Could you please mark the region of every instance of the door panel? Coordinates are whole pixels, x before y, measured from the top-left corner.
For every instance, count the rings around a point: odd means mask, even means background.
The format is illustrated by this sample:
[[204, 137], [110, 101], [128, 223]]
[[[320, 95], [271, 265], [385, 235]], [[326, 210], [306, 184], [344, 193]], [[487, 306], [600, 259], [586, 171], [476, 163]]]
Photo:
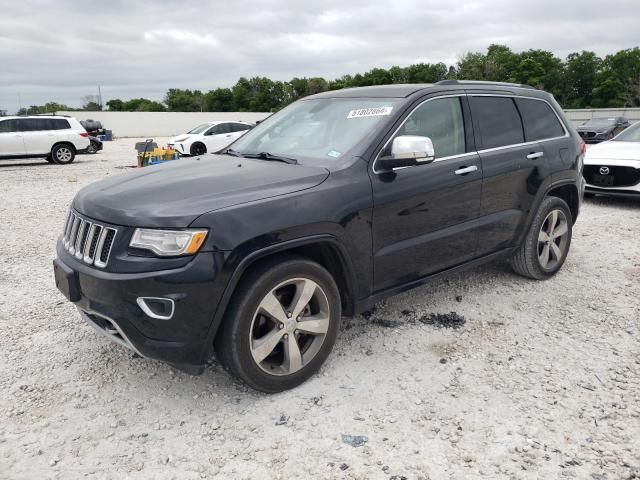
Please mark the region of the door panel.
[[17, 120], [13, 119], [1, 121], [0, 124], [0, 156], [19, 155], [24, 155], [25, 152], [23, 136], [23, 132], [19, 131]]
[[[511, 246], [520, 229], [525, 222], [538, 190], [548, 171], [544, 147], [537, 142], [526, 146], [516, 146], [489, 152], [480, 152], [484, 178], [480, 219], [482, 226], [479, 234], [478, 255], [484, 255]], [[537, 158], [526, 158], [530, 155]]]
[[[478, 231], [477, 218], [479, 213], [482, 178], [481, 164], [476, 153], [470, 153], [462, 157], [446, 159], [426, 165], [398, 170], [390, 173], [372, 174], [374, 201], [373, 232], [374, 244], [374, 291], [408, 282], [468, 260], [475, 256]], [[476, 167], [475, 171], [458, 176], [455, 171], [467, 167]]]

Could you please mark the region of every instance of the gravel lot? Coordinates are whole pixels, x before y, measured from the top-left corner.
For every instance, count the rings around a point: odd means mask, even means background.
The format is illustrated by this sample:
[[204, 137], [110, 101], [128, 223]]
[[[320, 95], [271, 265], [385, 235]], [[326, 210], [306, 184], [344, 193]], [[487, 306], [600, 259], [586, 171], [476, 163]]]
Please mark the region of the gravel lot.
[[[0, 240], [0, 478], [136, 478], [151, 479], [232, 478], [305, 478], [440, 479], [485, 478], [546, 479], [571, 477], [596, 480], [640, 478], [640, 202], [608, 199], [587, 200], [575, 229], [571, 252], [562, 272], [547, 282], [532, 282], [514, 275], [504, 262], [439, 280], [381, 303], [371, 312], [345, 321], [336, 348], [319, 374], [297, 389], [277, 395], [258, 394], [231, 379], [214, 360], [203, 375], [195, 378], [157, 362], [140, 358], [98, 336], [54, 288], [51, 263], [67, 207], [78, 189], [107, 175], [116, 175], [135, 162], [134, 138], [105, 143], [105, 152], [80, 158], [70, 166], [55, 166], [37, 160], [0, 162]], [[431, 315], [457, 313], [444, 318]]]

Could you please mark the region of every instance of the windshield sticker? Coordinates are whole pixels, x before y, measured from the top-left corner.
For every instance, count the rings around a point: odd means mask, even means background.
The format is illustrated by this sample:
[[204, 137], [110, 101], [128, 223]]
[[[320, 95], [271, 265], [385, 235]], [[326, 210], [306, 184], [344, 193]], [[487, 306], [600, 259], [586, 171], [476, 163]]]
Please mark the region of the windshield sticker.
[[351, 110], [348, 114], [346, 118], [348, 119], [353, 118], [367, 117], [376, 116], [386, 116], [391, 114], [393, 106], [384, 106], [382, 107], [366, 108]]
[[338, 158], [341, 154], [340, 152], [333, 150], [330, 151], [326, 154], [334, 158]]

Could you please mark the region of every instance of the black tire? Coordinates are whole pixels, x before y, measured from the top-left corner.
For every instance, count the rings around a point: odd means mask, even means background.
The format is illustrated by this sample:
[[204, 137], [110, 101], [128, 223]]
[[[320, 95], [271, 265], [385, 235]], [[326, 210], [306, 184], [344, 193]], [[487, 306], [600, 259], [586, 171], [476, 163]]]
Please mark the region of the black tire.
[[65, 164], [69, 164], [73, 162], [76, 154], [75, 149], [71, 145], [67, 144], [56, 144], [52, 149], [50, 154], [53, 162], [60, 165]]
[[54, 163], [52, 157], [50, 153], [46, 156], [46, 161], [49, 163]]
[[[523, 242], [511, 258], [510, 263], [515, 272], [525, 277], [538, 280], [545, 280], [556, 274], [563, 265], [570, 248], [573, 221], [570, 209], [563, 199], [551, 196], [543, 200], [535, 216]], [[566, 223], [566, 234], [555, 236], [546, 235], [549, 227], [553, 228], [550, 223], [552, 219], [551, 214], [558, 211], [556, 218], [560, 218], [557, 228], [559, 232], [563, 216]], [[545, 266], [541, 258], [545, 256], [545, 250], [548, 262]], [[547, 236], [547, 240], [540, 240], [543, 233]], [[552, 253], [560, 251], [559, 256]], [[552, 242], [557, 248], [553, 247]]]
[[[320, 265], [303, 257], [293, 256], [280, 256], [261, 263], [246, 274], [236, 288], [215, 341], [215, 350], [221, 364], [232, 374], [256, 390], [268, 393], [275, 393], [296, 387], [317, 372], [328, 356], [335, 342], [341, 318], [341, 307], [339, 291], [330, 273]], [[262, 313], [261, 307], [272, 292], [278, 292], [277, 287], [292, 280], [315, 283], [314, 295], [301, 314], [302, 321], [298, 322], [287, 313], [287, 326]], [[313, 314], [312, 307], [316, 293], [322, 296], [328, 317], [326, 333], [309, 335], [299, 332], [305, 315], [321, 316], [317, 311]], [[271, 334], [275, 337], [279, 333], [279, 339], [262, 363], [254, 359], [255, 345]], [[288, 373], [287, 356], [286, 349], [292, 340], [301, 351], [299, 369], [292, 373]], [[280, 297], [277, 302], [284, 312], [295, 310], [295, 299], [298, 292], [296, 285], [289, 301]], [[256, 331], [261, 327], [267, 333], [256, 338]], [[265, 365], [270, 360], [276, 364]], [[278, 360], [282, 358], [282, 364], [278, 366]]]
[[195, 142], [190, 148], [190, 154], [193, 156], [198, 156], [206, 154], [207, 152], [206, 146], [203, 143], [199, 142]]
[[92, 141], [90, 141], [90, 144], [86, 151], [89, 154], [93, 154], [97, 153], [98, 149], [98, 145], [96, 142]]

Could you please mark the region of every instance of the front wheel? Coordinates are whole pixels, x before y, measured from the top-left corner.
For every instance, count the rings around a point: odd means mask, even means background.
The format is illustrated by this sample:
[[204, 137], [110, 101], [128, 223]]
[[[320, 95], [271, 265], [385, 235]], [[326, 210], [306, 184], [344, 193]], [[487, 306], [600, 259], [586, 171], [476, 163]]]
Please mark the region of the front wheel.
[[239, 284], [225, 316], [224, 322], [216, 339], [215, 347], [219, 360], [226, 369], [252, 387], [263, 392], [274, 393], [292, 388], [304, 382], [317, 371], [330, 353], [338, 333], [341, 316], [340, 296], [335, 282], [330, 274], [320, 265], [304, 258], [291, 256], [265, 262], [250, 272]]
[[51, 151], [51, 157], [54, 163], [59, 164], [68, 164], [73, 162], [75, 158], [75, 150], [70, 146], [66, 144], [60, 144], [54, 146]]
[[198, 156], [206, 154], [207, 150], [205, 145], [204, 144], [200, 142], [196, 142], [191, 146], [190, 150], [190, 154], [193, 156]]
[[538, 280], [548, 279], [559, 271], [566, 259], [570, 246], [572, 235], [572, 216], [569, 208], [565, 201], [557, 197], [547, 197], [543, 201], [536, 214], [524, 241], [510, 260], [511, 265], [515, 272], [523, 276]]

